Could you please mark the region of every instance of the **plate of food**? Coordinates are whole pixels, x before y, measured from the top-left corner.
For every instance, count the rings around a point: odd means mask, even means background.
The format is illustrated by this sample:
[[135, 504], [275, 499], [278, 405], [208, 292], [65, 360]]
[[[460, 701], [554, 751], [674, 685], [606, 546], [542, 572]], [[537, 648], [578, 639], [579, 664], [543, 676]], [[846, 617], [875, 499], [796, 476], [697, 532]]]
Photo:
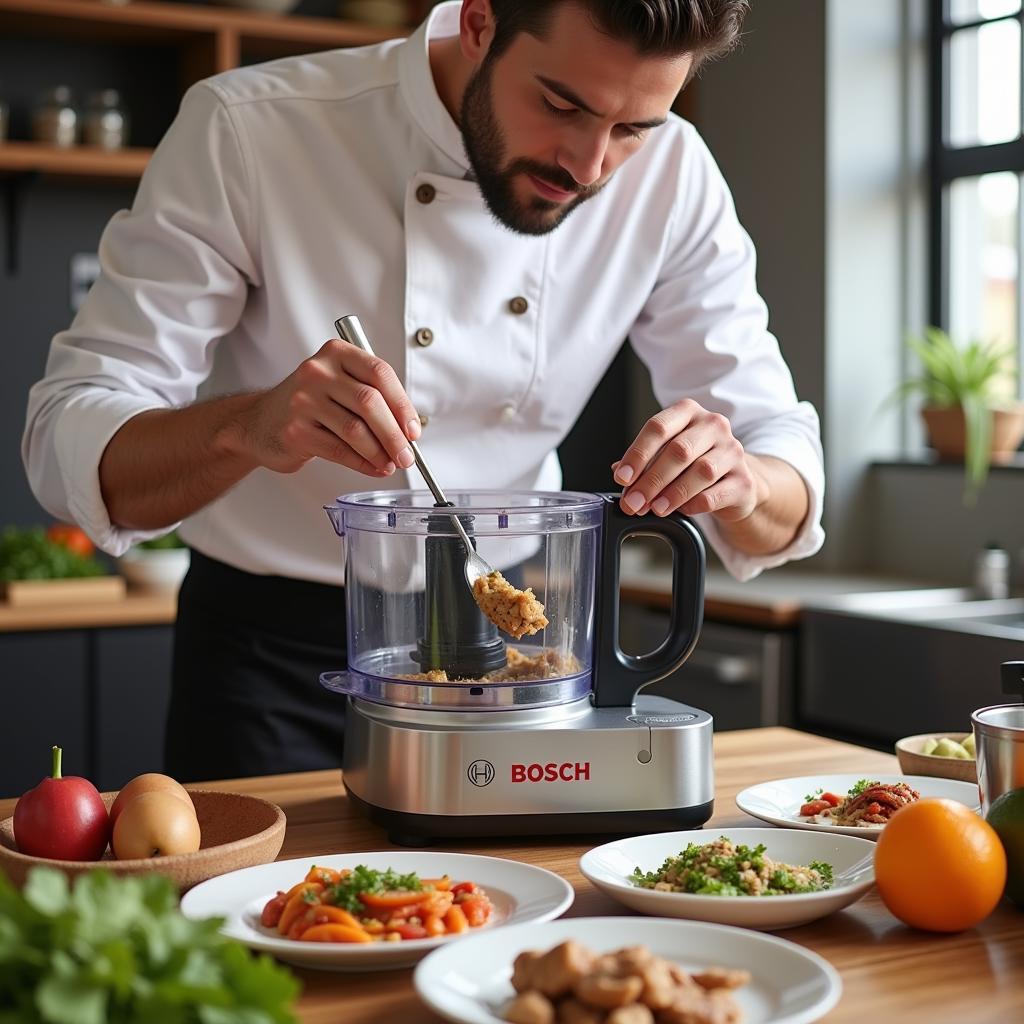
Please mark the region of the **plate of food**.
[[736, 796], [737, 806], [746, 813], [772, 824], [793, 828], [833, 832], [875, 840], [890, 817], [902, 807], [921, 798], [937, 797], [951, 799], [975, 810], [980, 809], [977, 786], [965, 782], [934, 777], [893, 775], [858, 776], [853, 774], [822, 774], [766, 782], [745, 789]]
[[874, 885], [873, 844], [861, 838], [834, 834], [770, 828], [725, 828], [720, 833], [704, 830], [644, 835], [617, 840], [588, 851], [580, 860], [580, 871], [596, 886], [629, 908], [655, 916], [685, 918], [758, 929], [780, 929], [804, 924], [853, 904]]
[[838, 972], [823, 958], [795, 944], [764, 933], [703, 922], [658, 919], [605, 917], [564, 919], [537, 925], [526, 924], [471, 936], [452, 947], [435, 950], [418, 965], [414, 974], [415, 990], [432, 1011], [457, 1024], [502, 1024], [506, 1021], [602, 1021], [614, 1007], [615, 1019], [675, 1021], [700, 1024], [742, 1020], [746, 1024], [802, 1024], [818, 1020], [838, 1003], [842, 988]]
[[507, 859], [446, 853], [387, 851], [356, 854], [335, 854], [280, 861], [225, 874], [196, 886], [182, 898], [181, 911], [189, 918], [224, 917], [222, 932], [255, 950], [271, 953], [277, 959], [300, 966], [332, 970], [374, 970], [407, 967], [440, 945], [508, 925], [548, 921], [566, 911], [575, 894], [569, 882], [546, 870]]

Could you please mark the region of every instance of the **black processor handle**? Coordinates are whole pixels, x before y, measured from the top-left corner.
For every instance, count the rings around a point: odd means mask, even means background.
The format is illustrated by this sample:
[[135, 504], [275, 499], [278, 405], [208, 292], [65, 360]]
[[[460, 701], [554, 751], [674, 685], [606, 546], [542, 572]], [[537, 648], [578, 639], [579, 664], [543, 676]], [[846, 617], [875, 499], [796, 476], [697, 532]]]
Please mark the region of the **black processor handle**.
[[1002, 690], [1004, 694], [1017, 696], [1024, 699], [1024, 661], [1009, 661], [1002, 663], [1000, 672], [1001, 676]]
[[[661, 518], [650, 514], [639, 518], [624, 514], [619, 507], [620, 494], [600, 494], [604, 504], [603, 534], [596, 573], [596, 595], [593, 682], [594, 705], [600, 707], [632, 707], [637, 690], [644, 685], [665, 677], [679, 667], [691, 653], [699, 637], [703, 618], [705, 567], [705, 549], [700, 533], [686, 517], [675, 513]], [[638, 655], [626, 654], [619, 645], [619, 603], [620, 549], [623, 541], [637, 535], [663, 536], [673, 551], [672, 588], [669, 630], [664, 642], [653, 651]]]

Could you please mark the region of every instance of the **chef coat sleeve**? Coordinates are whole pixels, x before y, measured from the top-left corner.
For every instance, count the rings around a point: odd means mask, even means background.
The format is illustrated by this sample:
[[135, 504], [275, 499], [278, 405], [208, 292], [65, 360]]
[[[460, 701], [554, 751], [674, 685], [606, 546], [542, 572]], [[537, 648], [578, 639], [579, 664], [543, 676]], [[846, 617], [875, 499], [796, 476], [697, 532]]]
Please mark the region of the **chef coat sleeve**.
[[133, 544], [168, 531], [131, 531], [112, 524], [100, 491], [98, 466], [106, 444], [125, 422], [144, 410], [173, 408], [192, 402], [211, 368], [215, 343], [238, 323], [249, 287], [259, 285], [252, 209], [255, 181], [245, 140], [212, 83], [201, 83], [188, 90], [175, 121], [156, 150], [144, 174], [131, 210], [118, 212], [105, 229], [98, 250], [101, 272], [70, 327], [53, 337], [44, 377], [31, 389], [21, 450], [32, 490], [43, 507], [57, 518], [77, 522], [104, 551], [117, 556]]
[[734, 434], [749, 453], [778, 457], [793, 466], [807, 484], [810, 511], [796, 536], [784, 550], [768, 555], [748, 555], [727, 543], [712, 516], [704, 513], [693, 518], [730, 573], [740, 580], [752, 579], [765, 569], [818, 552], [825, 538], [821, 525], [824, 485], [823, 457], [818, 416], [811, 404], [797, 400], [792, 378], [775, 338], [768, 330], [768, 312], [755, 283], [755, 256], [751, 240], [738, 221], [730, 192], [706, 145], [692, 126], [687, 125], [678, 170], [673, 218], [667, 233], [660, 276], [629, 337], [651, 373], [655, 394], [662, 408], [687, 398], [728, 417]]

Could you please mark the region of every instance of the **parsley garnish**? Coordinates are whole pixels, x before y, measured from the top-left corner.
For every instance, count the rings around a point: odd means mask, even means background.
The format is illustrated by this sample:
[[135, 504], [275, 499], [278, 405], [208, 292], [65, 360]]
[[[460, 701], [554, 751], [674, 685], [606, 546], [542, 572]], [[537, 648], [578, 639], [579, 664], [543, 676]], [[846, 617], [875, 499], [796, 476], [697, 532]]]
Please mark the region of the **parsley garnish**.
[[860, 795], [868, 788], [876, 783], [868, 779], [860, 779], [849, 791], [848, 798], [852, 798]]
[[365, 906], [359, 898], [359, 893], [379, 893], [389, 891], [421, 891], [425, 888], [416, 873], [400, 874], [389, 868], [383, 872], [359, 865], [336, 885], [330, 888], [327, 901], [351, 912], [363, 910]]

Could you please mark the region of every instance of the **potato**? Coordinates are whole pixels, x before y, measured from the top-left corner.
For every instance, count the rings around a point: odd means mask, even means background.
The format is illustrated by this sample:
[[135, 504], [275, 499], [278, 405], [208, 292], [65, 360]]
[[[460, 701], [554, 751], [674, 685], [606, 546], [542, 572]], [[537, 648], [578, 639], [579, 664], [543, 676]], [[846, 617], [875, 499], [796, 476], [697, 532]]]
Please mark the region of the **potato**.
[[962, 746], [972, 758], [976, 757], [975, 737], [972, 731], [962, 742]]
[[961, 744], [944, 736], [938, 742], [936, 748], [931, 752], [936, 756], [949, 757], [961, 759], [973, 759], [971, 754], [968, 753]]
[[922, 746], [921, 753], [925, 755], [930, 755], [934, 754], [938, 745], [938, 741], [933, 737], [928, 737]]

